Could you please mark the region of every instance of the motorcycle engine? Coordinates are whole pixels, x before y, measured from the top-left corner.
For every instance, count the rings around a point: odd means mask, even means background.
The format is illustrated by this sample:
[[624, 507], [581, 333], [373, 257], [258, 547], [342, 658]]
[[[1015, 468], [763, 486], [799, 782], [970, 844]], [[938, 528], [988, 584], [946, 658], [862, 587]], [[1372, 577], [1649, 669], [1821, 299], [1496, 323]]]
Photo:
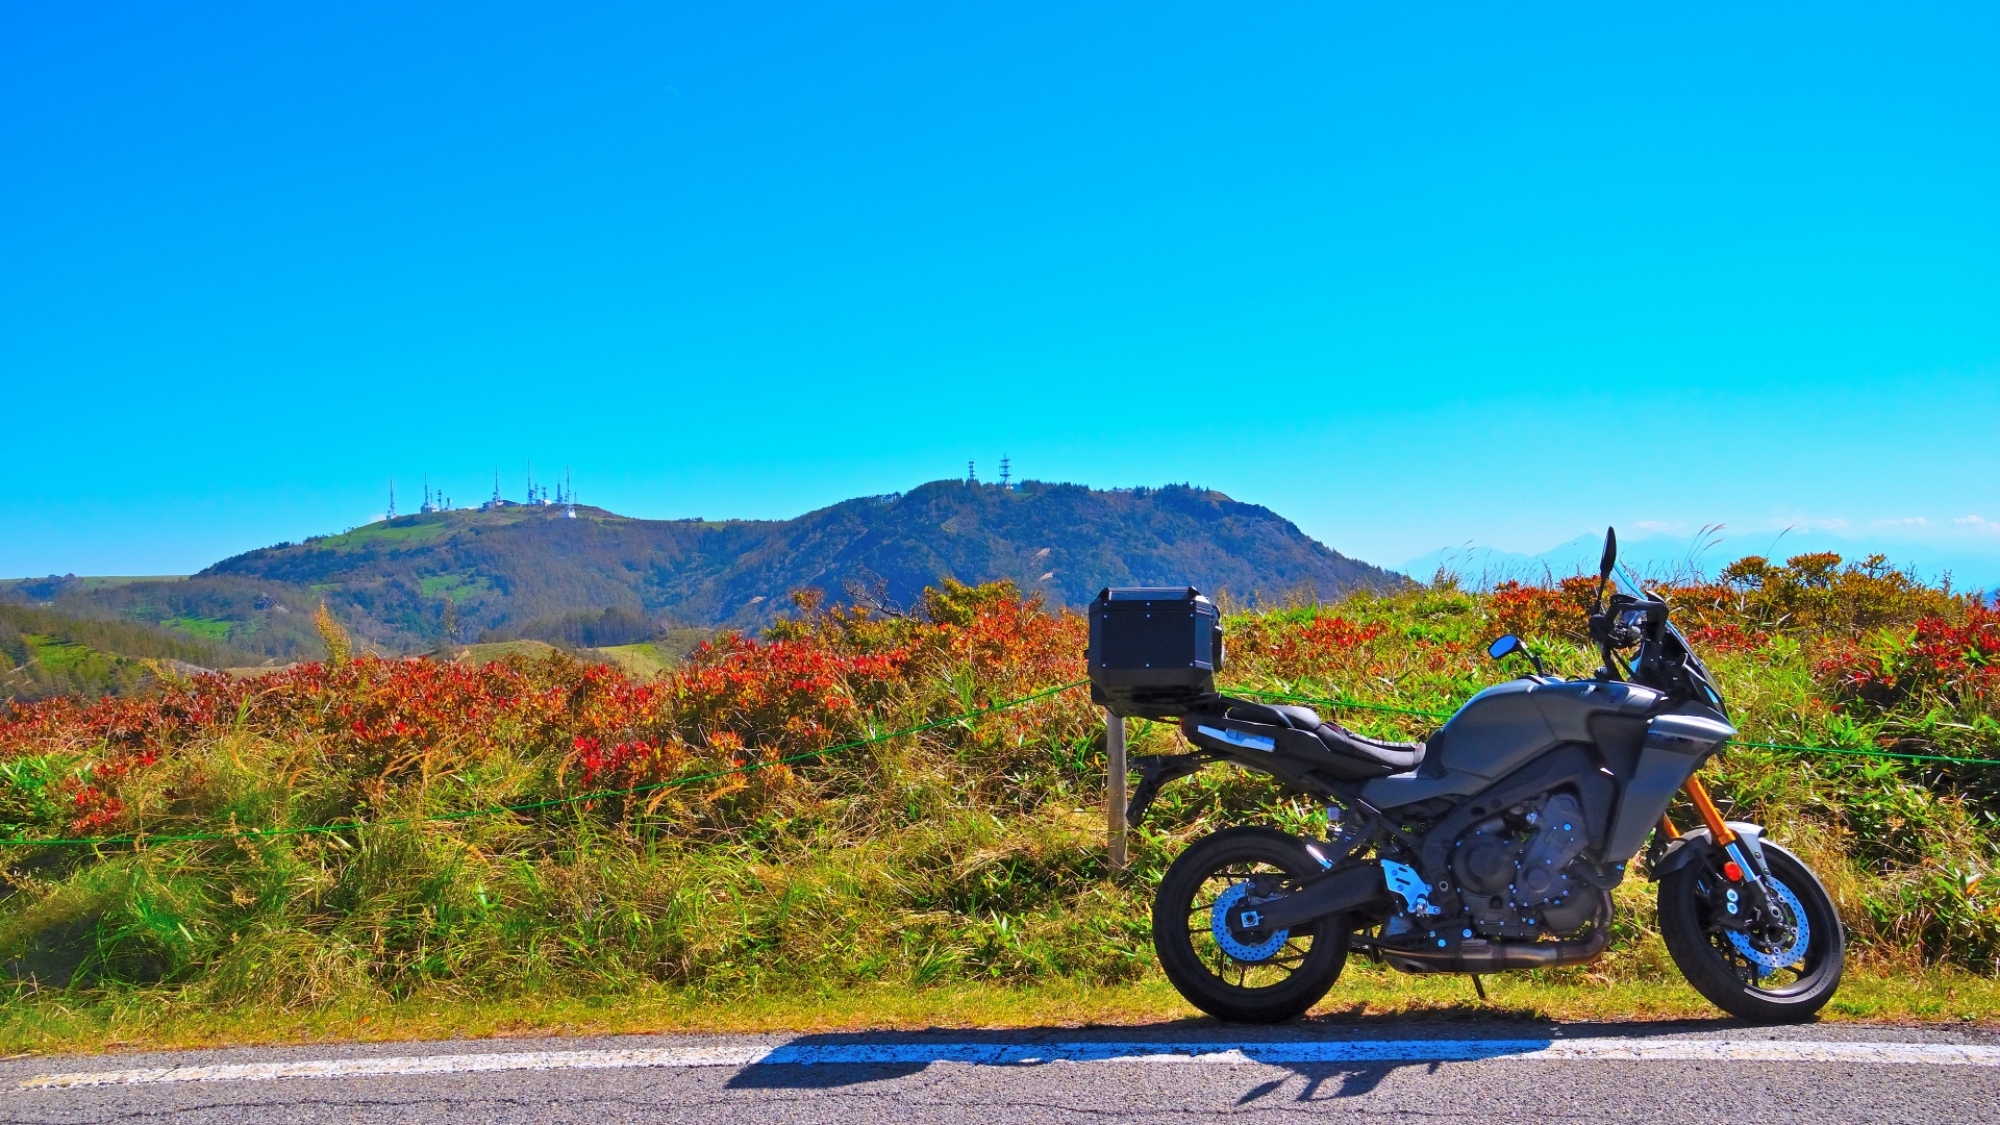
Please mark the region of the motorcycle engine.
[[1495, 940], [1532, 940], [1543, 935], [1568, 936], [1596, 918], [1600, 894], [1573, 866], [1588, 845], [1582, 809], [1575, 796], [1565, 792], [1540, 795], [1477, 823], [1458, 839], [1452, 851], [1451, 866], [1470, 925], [1479, 937]]

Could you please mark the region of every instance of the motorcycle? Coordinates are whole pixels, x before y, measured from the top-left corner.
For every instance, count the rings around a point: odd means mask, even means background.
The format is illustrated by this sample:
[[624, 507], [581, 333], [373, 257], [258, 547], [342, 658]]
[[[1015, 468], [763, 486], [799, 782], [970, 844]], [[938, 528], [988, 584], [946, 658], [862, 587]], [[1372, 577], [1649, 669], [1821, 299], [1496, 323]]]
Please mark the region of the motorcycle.
[[[1804, 1020], [1829, 1002], [1842, 975], [1845, 937], [1832, 898], [1807, 865], [1753, 824], [1725, 819], [1696, 773], [1735, 733], [1722, 693], [1661, 599], [1618, 571], [1615, 530], [1607, 533], [1589, 629], [1603, 665], [1587, 680], [1557, 677], [1514, 635], [1500, 637], [1488, 650], [1494, 660], [1524, 656], [1534, 671], [1476, 694], [1423, 743], [1363, 738], [1305, 708], [1232, 698], [1212, 690], [1224, 648], [1215, 609], [1193, 589], [1105, 590], [1091, 610], [1092, 695], [1115, 715], [1178, 722], [1192, 752], [1138, 758], [1127, 823], [1137, 824], [1162, 786], [1219, 760], [1263, 773], [1326, 804], [1326, 837], [1307, 839], [1258, 825], [1225, 828], [1190, 844], [1163, 876], [1152, 907], [1153, 942], [1166, 976], [1192, 1005], [1223, 1020], [1265, 1023], [1299, 1017], [1329, 992], [1352, 952], [1409, 973], [1451, 973], [1478, 974], [1581, 964], [1601, 955], [1612, 935], [1612, 894], [1643, 845], [1648, 876], [1658, 883], [1659, 925], [1673, 962], [1697, 991], [1727, 1013], [1762, 1024]], [[1702, 821], [1683, 832], [1666, 816], [1671, 800], [1683, 791]], [[1191, 660], [1185, 630], [1191, 617], [1196, 632]]]

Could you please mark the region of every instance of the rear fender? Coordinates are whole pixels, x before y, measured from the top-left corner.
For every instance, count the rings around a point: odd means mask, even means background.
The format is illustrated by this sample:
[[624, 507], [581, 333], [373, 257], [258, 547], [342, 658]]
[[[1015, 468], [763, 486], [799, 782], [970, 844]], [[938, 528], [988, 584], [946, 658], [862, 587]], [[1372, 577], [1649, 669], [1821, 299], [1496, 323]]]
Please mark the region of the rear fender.
[[[1293, 739], [1308, 740], [1324, 757], [1327, 753], [1312, 735], [1283, 726], [1253, 724], [1235, 719], [1221, 719], [1213, 715], [1191, 715], [1183, 719], [1181, 726], [1184, 737], [1208, 760], [1226, 761], [1252, 771], [1270, 775], [1286, 785], [1320, 797], [1332, 796], [1339, 792], [1315, 772], [1314, 761], [1283, 751], [1283, 742]], [[1237, 710], [1234, 701], [1230, 701], [1232, 711]]]
[[1198, 772], [1212, 761], [1218, 760], [1218, 755], [1203, 750], [1194, 753], [1174, 755], [1151, 755], [1138, 757], [1129, 762], [1129, 768], [1141, 774], [1141, 780], [1133, 792], [1126, 810], [1127, 825], [1138, 825], [1163, 785]]

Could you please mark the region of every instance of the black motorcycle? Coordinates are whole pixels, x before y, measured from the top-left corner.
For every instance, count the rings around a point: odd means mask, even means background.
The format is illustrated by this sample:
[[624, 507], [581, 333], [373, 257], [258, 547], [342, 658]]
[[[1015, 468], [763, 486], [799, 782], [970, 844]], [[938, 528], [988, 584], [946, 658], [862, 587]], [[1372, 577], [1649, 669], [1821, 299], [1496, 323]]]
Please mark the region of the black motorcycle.
[[[1649, 836], [1647, 874], [1658, 881], [1659, 922], [1670, 955], [1691, 984], [1720, 1009], [1757, 1023], [1805, 1020], [1831, 999], [1843, 971], [1844, 933], [1831, 897], [1806, 865], [1751, 824], [1726, 820], [1694, 773], [1736, 733], [1718, 688], [1659, 598], [1624, 577], [1606, 600], [1616, 561], [1615, 532], [1607, 535], [1590, 629], [1603, 665], [1589, 680], [1556, 677], [1512, 634], [1493, 643], [1490, 657], [1525, 656], [1535, 672], [1478, 693], [1421, 744], [1363, 738], [1300, 706], [1272, 706], [1214, 692], [1224, 649], [1216, 609], [1191, 588], [1106, 590], [1092, 606], [1090, 656], [1094, 698], [1116, 715], [1178, 722], [1193, 752], [1137, 758], [1128, 821], [1136, 824], [1162, 785], [1219, 760], [1260, 771], [1327, 803], [1324, 840], [1249, 825], [1221, 830], [1194, 843], [1170, 866], [1157, 890], [1152, 917], [1155, 947], [1165, 973], [1189, 1003], [1223, 1020], [1271, 1023], [1303, 1014], [1329, 991], [1353, 951], [1405, 972], [1478, 974], [1584, 963], [1603, 953], [1611, 934], [1612, 892]], [[1684, 790], [1703, 822], [1683, 833], [1665, 815], [1673, 796]]]

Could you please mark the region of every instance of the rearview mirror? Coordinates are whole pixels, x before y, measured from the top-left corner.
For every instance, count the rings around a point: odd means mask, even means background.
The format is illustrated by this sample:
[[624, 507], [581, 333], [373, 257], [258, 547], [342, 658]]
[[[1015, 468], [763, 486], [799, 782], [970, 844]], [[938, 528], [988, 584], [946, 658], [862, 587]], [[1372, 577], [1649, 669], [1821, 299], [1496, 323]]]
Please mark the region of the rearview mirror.
[[1603, 550], [1600, 561], [1600, 581], [1597, 589], [1593, 615], [1602, 610], [1605, 588], [1617, 562], [1617, 548], [1615, 528], [1608, 527]]
[[1516, 635], [1510, 633], [1502, 636], [1494, 641], [1488, 648], [1488, 654], [1490, 658], [1497, 661], [1518, 653], [1526, 656], [1532, 663], [1538, 676], [1546, 673], [1541, 659]]

